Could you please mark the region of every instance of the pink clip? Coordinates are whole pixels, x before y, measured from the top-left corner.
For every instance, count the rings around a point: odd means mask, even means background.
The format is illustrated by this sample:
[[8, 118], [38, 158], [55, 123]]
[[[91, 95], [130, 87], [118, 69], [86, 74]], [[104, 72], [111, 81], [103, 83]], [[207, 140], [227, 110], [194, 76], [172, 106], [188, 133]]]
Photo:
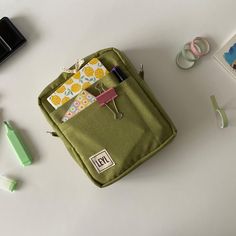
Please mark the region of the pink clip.
[[114, 99], [118, 96], [114, 88], [109, 88], [109, 89], [105, 91], [101, 94], [96, 97], [96, 99], [100, 105], [101, 106], [103, 106], [107, 103]]

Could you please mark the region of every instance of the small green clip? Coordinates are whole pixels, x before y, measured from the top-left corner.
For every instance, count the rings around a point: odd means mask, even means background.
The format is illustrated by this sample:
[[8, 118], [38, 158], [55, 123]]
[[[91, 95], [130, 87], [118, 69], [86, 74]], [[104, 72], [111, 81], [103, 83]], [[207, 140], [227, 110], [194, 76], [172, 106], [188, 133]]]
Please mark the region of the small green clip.
[[16, 188], [17, 182], [15, 180], [8, 178], [4, 176], [0, 176], [0, 189], [1, 189], [12, 192], [16, 190]]
[[228, 119], [226, 114], [224, 110], [225, 109], [220, 108], [218, 105], [217, 100], [216, 102], [216, 97], [214, 95], [210, 96], [210, 97], [212, 104], [214, 110], [216, 114], [218, 124], [220, 128], [226, 128], [228, 125]]
[[7, 134], [9, 141], [14, 149], [16, 153], [19, 160], [23, 166], [26, 166], [31, 164], [32, 163], [30, 155], [27, 153], [26, 148], [20, 138], [17, 134], [16, 132], [9, 123], [10, 122], [4, 121], [4, 124], [6, 128], [7, 132]]

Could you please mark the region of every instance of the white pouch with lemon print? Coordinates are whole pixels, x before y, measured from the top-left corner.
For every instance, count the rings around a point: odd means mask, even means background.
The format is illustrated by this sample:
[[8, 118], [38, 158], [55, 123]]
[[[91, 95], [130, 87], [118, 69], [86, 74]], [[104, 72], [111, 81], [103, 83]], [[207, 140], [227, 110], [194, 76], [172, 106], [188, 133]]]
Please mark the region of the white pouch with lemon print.
[[48, 102], [56, 109], [74, 97], [78, 94], [83, 90], [87, 88], [100, 79], [110, 72], [105, 68], [105, 66], [96, 58], [91, 59], [86, 65], [71, 77], [63, 84], [52, 94], [47, 98]]

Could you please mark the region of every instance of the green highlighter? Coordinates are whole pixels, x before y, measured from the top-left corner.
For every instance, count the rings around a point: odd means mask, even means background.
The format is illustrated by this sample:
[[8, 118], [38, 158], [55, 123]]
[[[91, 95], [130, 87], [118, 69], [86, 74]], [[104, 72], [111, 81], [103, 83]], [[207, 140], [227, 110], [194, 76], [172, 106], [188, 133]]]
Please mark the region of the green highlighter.
[[21, 139], [17, 133], [12, 127], [9, 123], [8, 121], [4, 121], [4, 125], [5, 125], [7, 131], [7, 135], [10, 142], [15, 151], [20, 162], [23, 166], [27, 166], [31, 164], [32, 163], [31, 159], [32, 159], [28, 152], [27, 153], [26, 148], [23, 143]]

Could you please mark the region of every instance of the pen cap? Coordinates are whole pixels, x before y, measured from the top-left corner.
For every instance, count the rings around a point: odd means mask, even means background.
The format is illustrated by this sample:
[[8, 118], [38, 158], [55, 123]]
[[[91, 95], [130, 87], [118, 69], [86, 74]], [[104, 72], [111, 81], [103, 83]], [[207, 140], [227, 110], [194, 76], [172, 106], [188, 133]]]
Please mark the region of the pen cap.
[[0, 176], [0, 189], [12, 192], [15, 191], [17, 182], [16, 181], [11, 179], [4, 176]]

